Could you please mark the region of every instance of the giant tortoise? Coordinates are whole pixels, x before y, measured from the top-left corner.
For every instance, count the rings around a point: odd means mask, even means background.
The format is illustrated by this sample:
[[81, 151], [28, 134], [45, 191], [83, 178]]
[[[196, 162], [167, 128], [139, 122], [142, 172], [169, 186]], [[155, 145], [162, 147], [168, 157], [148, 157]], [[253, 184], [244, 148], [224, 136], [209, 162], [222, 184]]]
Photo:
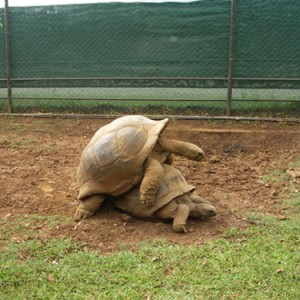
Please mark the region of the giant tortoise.
[[155, 197], [155, 201], [152, 207], [147, 207], [142, 204], [140, 200], [139, 186], [134, 187], [133, 189], [123, 195], [113, 198], [112, 201], [116, 207], [130, 215], [145, 219], [165, 219], [163, 220], [173, 219], [173, 230], [176, 232], [187, 232], [186, 226], [186, 222], [189, 216], [202, 219], [211, 217], [216, 215], [216, 210], [212, 205], [205, 201], [200, 197], [191, 193], [195, 190], [195, 187], [187, 183], [181, 172], [172, 166], [163, 163], [164, 177], [160, 187]]
[[197, 146], [191, 143], [159, 137], [167, 125], [169, 120], [167, 118], [162, 120], [152, 120], [143, 116], [135, 115], [121, 117], [102, 127], [97, 131], [83, 151], [77, 172], [77, 180], [79, 188], [79, 193], [78, 198], [81, 202], [76, 211], [75, 218], [76, 221], [92, 216], [98, 209], [107, 195], [116, 196], [121, 195], [129, 191], [132, 187], [141, 182], [140, 186], [141, 202], [146, 206], [151, 206], [154, 201], [154, 197], [162, 181], [164, 174], [162, 163], [170, 163], [172, 154], [180, 155], [192, 160], [201, 161], [204, 157], [204, 151]]

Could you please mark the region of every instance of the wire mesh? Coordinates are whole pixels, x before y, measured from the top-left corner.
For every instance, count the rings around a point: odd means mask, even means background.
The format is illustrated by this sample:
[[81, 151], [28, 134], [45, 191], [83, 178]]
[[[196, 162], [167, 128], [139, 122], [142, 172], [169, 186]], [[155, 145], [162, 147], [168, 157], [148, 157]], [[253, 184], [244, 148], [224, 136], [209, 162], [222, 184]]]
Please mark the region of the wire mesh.
[[[13, 106], [15, 112], [67, 112], [109, 113], [119, 111], [123, 113], [143, 113], [148, 111], [160, 114], [226, 114], [231, 0], [203, 0], [184, 3], [108, 3], [30, 7], [9, 7], [8, 13], [9, 17], [10, 57]], [[283, 111], [293, 114], [299, 114], [300, 95], [299, 91], [300, 79], [300, 43], [300, 1], [268, 0], [238, 0], [236, 5], [232, 111], [236, 115], [249, 111], [276, 114]], [[3, 54], [0, 58], [0, 111], [7, 111], [6, 64]], [[5, 54], [5, 25], [0, 30], [0, 52]], [[5, 19], [4, 9], [0, 10], [1, 21]]]

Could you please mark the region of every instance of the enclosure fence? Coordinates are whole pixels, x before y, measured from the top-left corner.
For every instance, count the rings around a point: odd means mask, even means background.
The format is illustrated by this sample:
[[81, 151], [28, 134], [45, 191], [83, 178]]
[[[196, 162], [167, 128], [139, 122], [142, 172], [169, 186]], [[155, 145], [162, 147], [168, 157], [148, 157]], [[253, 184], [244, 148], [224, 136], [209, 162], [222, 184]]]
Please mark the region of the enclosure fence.
[[0, 112], [76, 112], [105, 113], [114, 112], [119, 108], [125, 112], [134, 113], [140, 108], [149, 108], [156, 113], [165, 114], [172, 112], [194, 114], [215, 112], [229, 116], [239, 107], [262, 107], [266, 112], [271, 105], [277, 105], [279, 113], [287, 107], [297, 114], [300, 108], [300, 0], [206, 0], [177, 3], [172, 2], [158, 3], [107, 3], [29, 7], [9, 7], [9, 0], [4, 0], [0, 13]]

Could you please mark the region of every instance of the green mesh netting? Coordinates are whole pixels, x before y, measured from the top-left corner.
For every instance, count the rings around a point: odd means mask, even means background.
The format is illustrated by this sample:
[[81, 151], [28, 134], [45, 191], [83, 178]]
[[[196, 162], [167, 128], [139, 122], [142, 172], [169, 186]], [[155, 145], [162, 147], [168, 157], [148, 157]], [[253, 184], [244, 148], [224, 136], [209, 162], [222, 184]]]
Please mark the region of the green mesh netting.
[[[187, 3], [105, 3], [85, 5], [73, 5], [21, 8], [10, 8], [11, 57], [12, 61], [12, 74], [14, 78], [46, 78], [73, 77], [227, 77], [228, 42], [230, 15], [230, 1], [226, 0], [213, 1], [209, 0]], [[4, 57], [1, 57], [0, 70], [1, 77], [5, 76], [4, 65]], [[1, 44], [1, 52], [5, 45]]]
[[[12, 6], [9, 10], [10, 25], [12, 78], [64, 78], [103, 77], [107, 78], [154, 77], [196, 77], [223, 78], [227, 76], [229, 39], [230, 9], [231, 0], [204, 0], [188, 3], [108, 3], [17, 8]], [[237, 0], [236, 15], [234, 78], [261, 78], [300, 77], [300, 0]], [[226, 81], [205, 80], [200, 85], [199, 81], [176, 80], [150, 81], [138, 80], [127, 82], [123, 80], [61, 81], [44, 81], [42, 86], [165, 86], [187, 87], [191, 86], [220, 87], [226, 86]], [[261, 87], [260, 81], [235, 81], [235, 86]], [[294, 87], [297, 82], [284, 82], [276, 81], [269, 83], [269, 87]], [[5, 78], [5, 55], [0, 55], [0, 78]], [[5, 54], [4, 27], [0, 31], [0, 53]], [[40, 82], [13, 82], [14, 86], [41, 86]], [[3, 8], [0, 12], [0, 17], [4, 21]]]

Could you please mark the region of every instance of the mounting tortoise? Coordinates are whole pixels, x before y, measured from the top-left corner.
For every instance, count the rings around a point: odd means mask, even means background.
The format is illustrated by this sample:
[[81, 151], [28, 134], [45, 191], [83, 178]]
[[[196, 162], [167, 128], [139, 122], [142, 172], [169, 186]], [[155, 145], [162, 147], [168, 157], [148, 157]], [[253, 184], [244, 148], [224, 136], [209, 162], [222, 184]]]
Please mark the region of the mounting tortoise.
[[201, 161], [204, 157], [204, 153], [202, 149], [191, 143], [159, 137], [167, 125], [169, 120], [165, 119], [155, 121], [140, 115], [130, 115], [121, 117], [102, 127], [96, 132], [89, 143], [83, 151], [77, 172], [77, 180], [79, 188], [79, 193], [78, 198], [81, 202], [76, 211], [75, 216], [76, 221], [92, 216], [98, 209], [107, 195], [116, 196], [124, 194], [137, 184], [140, 183], [141, 202], [146, 206], [151, 206], [154, 201], [154, 197], [163, 179], [164, 173], [161, 163], [167, 163], [171, 164], [173, 154], [180, 155], [192, 160]]
[[153, 207], [147, 207], [141, 204], [139, 190], [139, 186], [137, 186], [125, 194], [111, 199], [115, 206], [130, 215], [144, 219], [157, 220], [162, 219], [164, 220], [173, 219], [173, 231], [178, 232], [187, 233], [186, 222], [189, 216], [200, 219], [208, 218], [216, 215], [217, 213], [215, 208], [209, 203], [205, 201], [200, 197], [191, 193], [195, 190], [195, 187], [187, 183], [181, 172], [172, 166], [163, 163], [164, 174], [164, 178], [158, 191], [155, 197], [155, 201]]

